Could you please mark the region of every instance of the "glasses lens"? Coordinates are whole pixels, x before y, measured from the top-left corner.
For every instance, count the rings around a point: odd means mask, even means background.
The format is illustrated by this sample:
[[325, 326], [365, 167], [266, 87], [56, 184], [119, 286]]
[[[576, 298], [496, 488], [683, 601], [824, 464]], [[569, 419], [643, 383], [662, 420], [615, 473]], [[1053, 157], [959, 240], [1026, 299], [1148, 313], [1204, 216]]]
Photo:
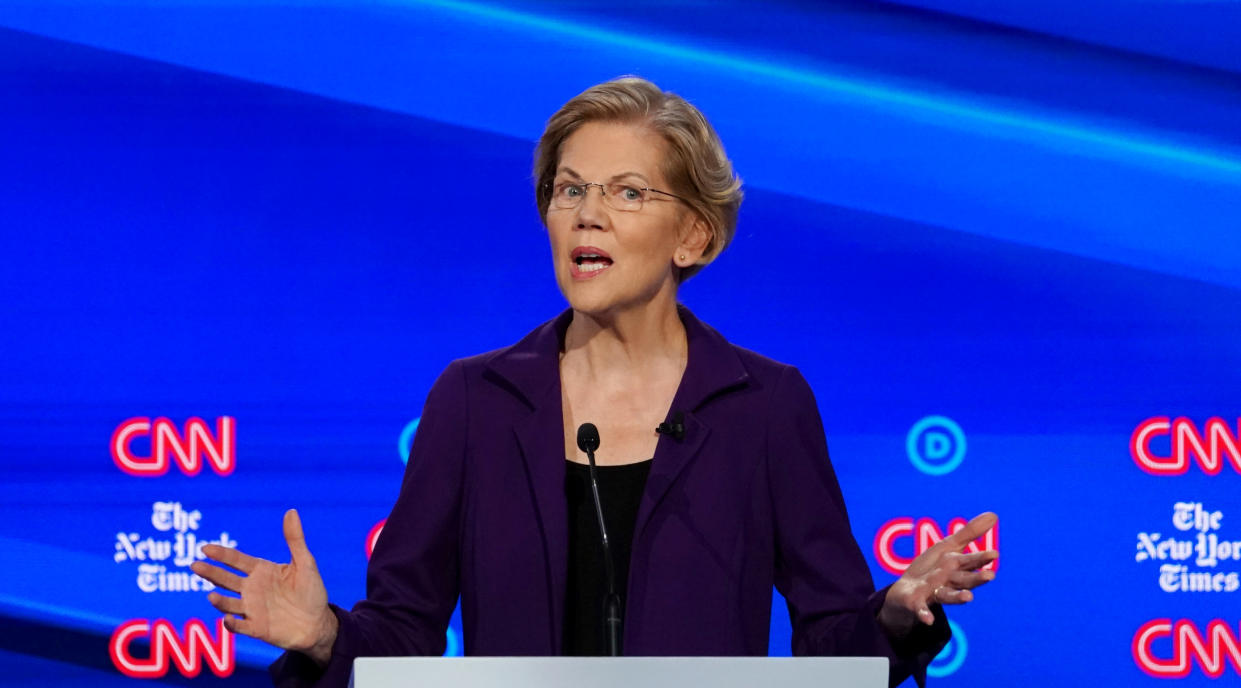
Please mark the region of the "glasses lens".
[[553, 204], [559, 208], [572, 208], [579, 204], [587, 189], [583, 185], [567, 182], [560, 182], [553, 185], [551, 199]]
[[551, 187], [551, 204], [559, 209], [570, 209], [578, 207], [593, 186], [601, 186], [603, 199], [607, 206], [616, 210], [631, 212], [640, 211], [647, 196], [647, 190], [630, 185], [615, 183], [602, 186], [598, 184], [574, 182], [556, 182]]
[[641, 209], [645, 198], [645, 190], [631, 185], [619, 184], [610, 184], [607, 188], [606, 197], [610, 206], [618, 210], [627, 211], [637, 211]]

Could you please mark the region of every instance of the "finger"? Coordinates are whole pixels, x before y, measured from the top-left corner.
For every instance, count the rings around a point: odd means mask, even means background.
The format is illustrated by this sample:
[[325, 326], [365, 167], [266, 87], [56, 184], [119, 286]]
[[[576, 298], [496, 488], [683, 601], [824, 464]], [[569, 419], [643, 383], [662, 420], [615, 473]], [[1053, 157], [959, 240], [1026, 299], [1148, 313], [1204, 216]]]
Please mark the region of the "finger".
[[936, 592], [934, 596], [936, 600], [942, 604], [951, 605], [955, 605], [964, 604], [974, 599], [973, 593], [967, 589], [956, 589], [949, 586], [941, 586]]
[[313, 567], [314, 560], [306, 544], [303, 530], [299, 515], [295, 509], [290, 509], [285, 513], [283, 524], [284, 535], [294, 564]]
[[976, 572], [966, 571], [957, 571], [949, 579], [950, 583], [948, 587], [959, 589], [972, 589], [981, 586], [994, 579], [994, 572], [990, 571], [980, 571]]
[[242, 599], [223, 595], [223, 594], [212, 592], [208, 594], [208, 602], [216, 609], [227, 614], [242, 616], [244, 611]]
[[934, 625], [934, 615], [925, 604], [920, 606], [916, 613], [919, 621], [927, 625]]
[[958, 551], [980, 537], [993, 527], [998, 521], [998, 516], [992, 512], [985, 512], [970, 520], [962, 529], [944, 539], [944, 541], [951, 542], [953, 549]]
[[999, 553], [995, 550], [987, 550], [981, 552], [958, 554], [954, 560], [956, 564], [960, 569], [970, 571], [978, 569], [983, 567], [998, 559]]
[[257, 637], [253, 623], [247, 619], [228, 614], [224, 618], [224, 624], [225, 628], [234, 633], [238, 633], [253, 637]]
[[192, 571], [201, 577], [226, 590], [239, 593], [244, 580], [241, 576], [221, 568], [202, 561], [192, 562], [190, 567]]
[[263, 560], [253, 557], [233, 548], [224, 547], [217, 545], [204, 545], [203, 550], [204, 555], [213, 560], [221, 562], [233, 568], [248, 574]]

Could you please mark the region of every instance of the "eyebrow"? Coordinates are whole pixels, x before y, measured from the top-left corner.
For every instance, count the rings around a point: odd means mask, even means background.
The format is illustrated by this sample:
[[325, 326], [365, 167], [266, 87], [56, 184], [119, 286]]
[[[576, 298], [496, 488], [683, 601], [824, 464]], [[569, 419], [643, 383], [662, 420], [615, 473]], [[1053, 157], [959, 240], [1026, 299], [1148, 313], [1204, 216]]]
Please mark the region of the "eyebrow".
[[[648, 183], [650, 181], [646, 176], [634, 171], [627, 171], [612, 176], [608, 181], [613, 181], [627, 177], [637, 177]], [[580, 180], [584, 178], [573, 169], [566, 166], [563, 166], [558, 169], [558, 173], [565, 173]]]

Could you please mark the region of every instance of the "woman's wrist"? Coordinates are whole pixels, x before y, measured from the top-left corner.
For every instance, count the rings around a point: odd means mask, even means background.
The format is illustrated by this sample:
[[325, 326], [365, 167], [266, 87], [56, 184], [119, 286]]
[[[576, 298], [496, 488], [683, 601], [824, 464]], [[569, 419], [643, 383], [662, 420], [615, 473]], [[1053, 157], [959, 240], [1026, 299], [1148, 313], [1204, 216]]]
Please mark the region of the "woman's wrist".
[[316, 641], [311, 647], [302, 652], [309, 657], [321, 668], [327, 665], [330, 659], [332, 650], [339, 630], [339, 621], [330, 608], [326, 608]]
[[890, 639], [897, 640], [905, 637], [911, 632], [918, 621], [915, 615], [898, 603], [893, 601], [890, 588], [882, 606], [877, 615], [877, 620]]

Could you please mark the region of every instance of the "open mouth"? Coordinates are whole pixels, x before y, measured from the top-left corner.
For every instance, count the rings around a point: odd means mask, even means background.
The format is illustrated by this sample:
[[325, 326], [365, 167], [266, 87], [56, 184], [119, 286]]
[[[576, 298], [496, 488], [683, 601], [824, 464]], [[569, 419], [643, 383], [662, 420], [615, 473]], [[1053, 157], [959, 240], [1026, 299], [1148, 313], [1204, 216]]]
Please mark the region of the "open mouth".
[[613, 261], [611, 259], [595, 254], [583, 254], [575, 258], [575, 262], [581, 271], [586, 272], [591, 272], [600, 270], [611, 265]]
[[612, 258], [604, 251], [591, 247], [579, 247], [572, 250], [571, 259], [574, 267], [572, 271], [575, 276], [592, 276], [609, 267], [613, 264]]

